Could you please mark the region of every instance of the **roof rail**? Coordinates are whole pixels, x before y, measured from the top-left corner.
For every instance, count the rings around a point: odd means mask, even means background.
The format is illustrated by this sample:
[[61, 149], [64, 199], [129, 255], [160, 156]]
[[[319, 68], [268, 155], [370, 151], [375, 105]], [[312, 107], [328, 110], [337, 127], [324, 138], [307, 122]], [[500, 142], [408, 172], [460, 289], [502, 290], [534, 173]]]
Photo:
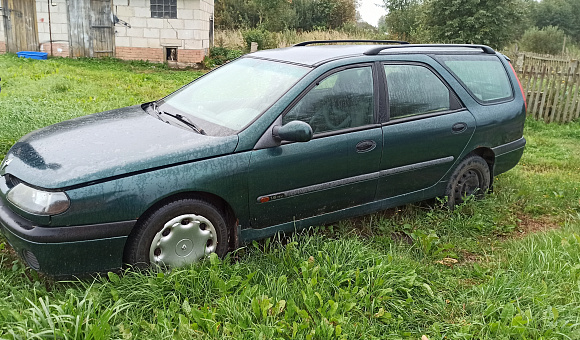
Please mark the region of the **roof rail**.
[[377, 55], [382, 51], [386, 49], [390, 49], [406, 47], [430, 47], [455, 48], [459, 47], [480, 49], [487, 54], [493, 54], [497, 53], [490, 47], [485, 45], [461, 44], [410, 44], [408, 45], [399, 45], [379, 46], [368, 50], [363, 54], [368, 55]]
[[297, 47], [298, 46], [305, 46], [313, 44], [319, 44], [342, 43], [370, 43], [393, 44], [398, 44], [405, 45], [409, 44], [409, 43], [405, 41], [389, 40], [317, 40], [313, 41], [309, 41], [301, 42], [297, 44], [293, 45], [293, 46]]

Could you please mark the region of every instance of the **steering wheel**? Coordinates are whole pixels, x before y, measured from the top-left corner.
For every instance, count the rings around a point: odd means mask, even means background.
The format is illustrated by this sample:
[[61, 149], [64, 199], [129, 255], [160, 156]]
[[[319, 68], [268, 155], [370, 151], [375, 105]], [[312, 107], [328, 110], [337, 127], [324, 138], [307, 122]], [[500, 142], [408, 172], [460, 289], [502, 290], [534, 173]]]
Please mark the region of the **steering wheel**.
[[350, 126], [352, 121], [351, 115], [347, 112], [343, 110], [336, 107], [336, 103], [333, 101], [329, 101], [329, 105], [325, 105], [312, 116], [308, 123], [310, 124], [314, 132], [319, 132], [334, 131], [342, 129]]

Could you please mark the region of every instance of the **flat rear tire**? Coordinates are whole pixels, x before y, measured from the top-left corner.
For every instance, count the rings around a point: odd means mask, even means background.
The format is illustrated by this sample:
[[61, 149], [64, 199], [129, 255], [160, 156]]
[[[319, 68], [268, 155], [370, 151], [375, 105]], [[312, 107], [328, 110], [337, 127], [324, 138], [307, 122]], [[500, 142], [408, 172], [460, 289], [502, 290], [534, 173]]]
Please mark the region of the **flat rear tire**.
[[447, 185], [445, 194], [448, 200], [447, 203], [448, 207], [452, 209], [457, 205], [461, 204], [471, 197], [478, 199], [482, 198], [486, 195], [490, 188], [491, 178], [490, 168], [486, 161], [481, 157], [476, 155], [470, 155], [460, 162], [452, 174]]

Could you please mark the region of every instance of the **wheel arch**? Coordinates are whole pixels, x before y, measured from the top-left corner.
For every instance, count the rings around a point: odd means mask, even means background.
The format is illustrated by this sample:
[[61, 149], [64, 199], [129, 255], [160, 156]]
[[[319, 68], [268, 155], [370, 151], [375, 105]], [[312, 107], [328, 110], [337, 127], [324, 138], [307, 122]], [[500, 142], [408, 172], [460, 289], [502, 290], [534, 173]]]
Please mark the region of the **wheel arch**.
[[[224, 199], [217, 195], [208, 192], [198, 191], [190, 191], [171, 194], [158, 200], [148, 207], [138, 218], [131, 232], [128, 237], [131, 239], [146, 219], [163, 206], [171, 202], [183, 199], [198, 199], [204, 201], [213, 205], [222, 212], [226, 221], [230, 234], [230, 238], [229, 243], [231, 248], [237, 247], [238, 237], [236, 228], [237, 224], [236, 214], [230, 204]], [[125, 246], [126, 249], [127, 244]]]
[[493, 188], [494, 174], [495, 158], [495, 154], [491, 148], [485, 147], [478, 147], [468, 154], [469, 155], [475, 155], [479, 156], [485, 160], [489, 167], [490, 173], [490, 188]]

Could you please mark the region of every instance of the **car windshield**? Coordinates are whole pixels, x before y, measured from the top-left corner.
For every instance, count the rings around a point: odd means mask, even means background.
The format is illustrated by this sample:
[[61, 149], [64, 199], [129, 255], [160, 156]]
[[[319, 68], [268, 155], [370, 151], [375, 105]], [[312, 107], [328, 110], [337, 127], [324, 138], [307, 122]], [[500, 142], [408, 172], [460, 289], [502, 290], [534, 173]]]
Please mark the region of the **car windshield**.
[[197, 125], [209, 135], [220, 136], [229, 135], [241, 130], [267, 109], [302, 77], [308, 72], [309, 68], [284, 63], [248, 58], [242, 58], [227, 64], [211, 72], [170, 95], [160, 102], [160, 109], [167, 112], [185, 114]]

